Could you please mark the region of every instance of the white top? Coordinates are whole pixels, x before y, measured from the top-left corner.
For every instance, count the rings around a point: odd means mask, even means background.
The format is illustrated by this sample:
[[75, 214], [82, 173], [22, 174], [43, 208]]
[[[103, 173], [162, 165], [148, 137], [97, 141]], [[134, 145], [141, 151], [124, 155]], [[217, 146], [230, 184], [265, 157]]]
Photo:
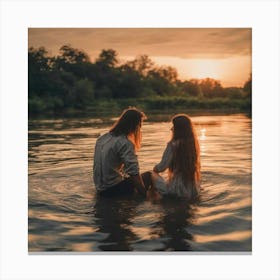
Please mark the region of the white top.
[[[160, 194], [165, 195], [173, 195], [181, 197], [190, 197], [192, 191], [191, 191], [194, 187], [192, 183], [191, 183], [187, 186], [183, 183], [183, 179], [182, 176], [178, 175], [174, 175], [170, 180], [166, 179], [158, 174], [154, 172], [153, 173], [153, 179], [155, 187]], [[176, 143], [170, 141], [167, 145], [162, 157], [161, 161], [155, 167], [159, 173], [163, 172], [167, 169], [168, 169], [171, 163], [173, 155], [173, 152], [176, 145]]]

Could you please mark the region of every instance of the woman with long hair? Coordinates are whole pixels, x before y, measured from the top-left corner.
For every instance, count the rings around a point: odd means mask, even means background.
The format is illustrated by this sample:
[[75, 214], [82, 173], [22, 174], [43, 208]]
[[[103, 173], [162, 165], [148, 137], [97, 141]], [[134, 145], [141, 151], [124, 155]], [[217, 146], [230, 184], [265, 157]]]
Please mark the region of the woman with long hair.
[[[159, 164], [155, 165], [153, 175], [154, 188], [162, 195], [174, 195], [180, 197], [184, 197], [191, 200], [198, 196], [200, 188], [200, 149], [198, 140], [192, 122], [188, 115], [182, 114], [177, 114], [172, 119], [172, 137], [167, 145]], [[159, 174], [160, 173], [168, 169], [168, 180], [164, 180]]]
[[139, 165], [136, 153], [140, 148], [141, 142], [141, 130], [142, 122], [146, 117], [144, 113], [132, 107], [123, 111], [121, 115], [110, 130], [110, 131], [98, 138], [95, 146], [93, 170], [94, 183], [98, 194], [105, 196], [112, 196], [126, 194], [131, 194], [135, 191], [145, 196], [147, 190], [151, 183], [151, 172], [147, 172], [141, 175], [140, 176]]

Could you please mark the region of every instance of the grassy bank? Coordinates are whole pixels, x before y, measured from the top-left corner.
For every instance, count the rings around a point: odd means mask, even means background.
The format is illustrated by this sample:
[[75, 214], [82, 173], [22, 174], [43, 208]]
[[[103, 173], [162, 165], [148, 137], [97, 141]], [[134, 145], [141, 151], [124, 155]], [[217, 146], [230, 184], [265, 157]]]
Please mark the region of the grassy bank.
[[170, 112], [174, 113], [183, 112], [185, 113], [198, 111], [217, 112], [244, 112], [250, 114], [251, 112], [251, 100], [248, 98], [239, 99], [223, 98], [212, 98], [207, 99], [203, 98], [177, 97], [155, 97], [151, 98], [125, 99], [98, 99], [93, 102], [87, 104], [82, 108], [65, 108], [57, 110], [55, 102], [54, 104], [46, 102], [38, 104], [29, 102], [29, 118], [47, 116], [53, 117], [58, 116], [90, 116], [94, 117], [98, 116], [117, 115], [125, 108], [129, 106], [134, 106], [142, 110], [147, 113], [166, 112]]

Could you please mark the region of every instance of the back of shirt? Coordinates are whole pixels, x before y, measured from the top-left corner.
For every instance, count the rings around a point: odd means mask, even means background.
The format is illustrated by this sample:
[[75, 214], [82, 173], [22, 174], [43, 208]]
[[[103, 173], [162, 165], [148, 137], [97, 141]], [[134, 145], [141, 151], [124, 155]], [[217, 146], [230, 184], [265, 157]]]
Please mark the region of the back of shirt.
[[93, 168], [94, 182], [97, 191], [101, 191], [106, 189], [117, 184], [123, 180], [125, 174], [130, 175], [130, 176], [139, 174], [139, 169], [137, 157], [135, 154], [133, 144], [123, 135], [119, 136], [115, 136], [110, 133], [107, 133], [100, 137], [99, 137], [96, 143], [94, 155], [94, 164]]

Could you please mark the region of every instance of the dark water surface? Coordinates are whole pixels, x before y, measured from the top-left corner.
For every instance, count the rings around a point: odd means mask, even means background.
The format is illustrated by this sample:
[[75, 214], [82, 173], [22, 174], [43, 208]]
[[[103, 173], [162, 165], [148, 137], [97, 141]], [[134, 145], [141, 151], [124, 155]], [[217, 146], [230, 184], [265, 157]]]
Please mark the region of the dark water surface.
[[[241, 114], [218, 116], [192, 116], [200, 140], [203, 186], [200, 202], [196, 205], [188, 205], [185, 201], [166, 199], [159, 201], [137, 198], [100, 199], [95, 196], [92, 180], [92, 162], [94, 145], [98, 136], [108, 130], [114, 119], [94, 119], [86, 118], [80, 119], [36, 120], [29, 121], [29, 180], [28, 184], [29, 228], [29, 251], [66, 251], [83, 252], [106, 251], [223, 251], [250, 252], [252, 247], [251, 187], [251, 119]], [[160, 159], [166, 144], [170, 137], [170, 129], [169, 116], [163, 116], [146, 121], [143, 126], [143, 136], [142, 147], [138, 157], [142, 172], [150, 170]]]

